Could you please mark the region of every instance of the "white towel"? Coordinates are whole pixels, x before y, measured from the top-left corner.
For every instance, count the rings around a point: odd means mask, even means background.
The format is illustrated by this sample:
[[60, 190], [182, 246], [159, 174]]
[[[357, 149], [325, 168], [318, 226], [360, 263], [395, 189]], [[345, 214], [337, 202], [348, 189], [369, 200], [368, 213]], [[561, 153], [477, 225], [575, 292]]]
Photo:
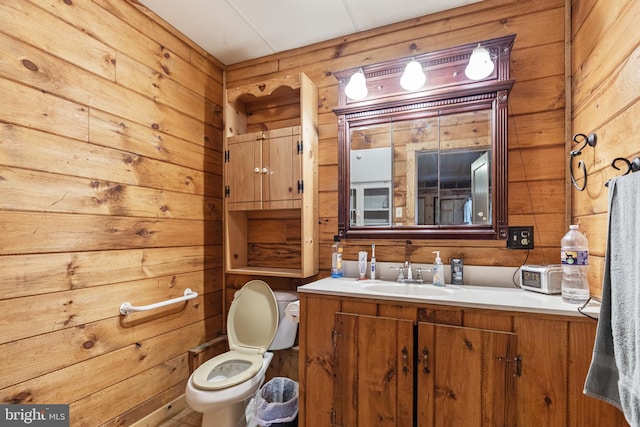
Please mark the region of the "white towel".
[[640, 173], [634, 173], [626, 176], [613, 178], [609, 184], [609, 225], [602, 291], [602, 305], [597, 330], [592, 360], [586, 380], [584, 391], [587, 395], [601, 399], [616, 406], [622, 410], [629, 425], [636, 427], [640, 427], [640, 219]]

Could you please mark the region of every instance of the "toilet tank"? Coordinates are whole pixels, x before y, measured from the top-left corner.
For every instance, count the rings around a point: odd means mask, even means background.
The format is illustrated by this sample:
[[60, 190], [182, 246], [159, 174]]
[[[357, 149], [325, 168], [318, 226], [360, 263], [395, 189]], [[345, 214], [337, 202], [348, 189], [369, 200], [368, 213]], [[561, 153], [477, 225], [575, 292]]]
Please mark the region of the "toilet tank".
[[297, 292], [293, 291], [274, 291], [277, 302], [279, 315], [279, 322], [275, 337], [270, 345], [269, 350], [278, 350], [291, 348], [294, 345], [298, 329], [298, 323], [293, 321], [285, 316], [285, 310], [288, 304], [298, 300]]

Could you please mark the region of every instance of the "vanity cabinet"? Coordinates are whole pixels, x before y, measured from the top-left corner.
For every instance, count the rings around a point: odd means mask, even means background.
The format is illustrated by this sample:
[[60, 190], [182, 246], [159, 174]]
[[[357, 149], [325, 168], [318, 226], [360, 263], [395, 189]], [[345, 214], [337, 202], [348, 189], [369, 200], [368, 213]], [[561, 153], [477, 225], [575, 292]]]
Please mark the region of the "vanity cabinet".
[[409, 320], [342, 313], [336, 313], [334, 346], [335, 368], [334, 396], [351, 397], [335, 400], [332, 425], [341, 426], [413, 426], [415, 421], [417, 426], [449, 425], [454, 426], [467, 425], [468, 420], [481, 420], [485, 426], [514, 425], [515, 406], [509, 404], [517, 373], [509, 365], [509, 361], [514, 360], [516, 334], [420, 322], [414, 329], [414, 322]]
[[311, 276], [318, 273], [318, 170], [317, 157], [318, 135], [318, 89], [304, 73], [296, 75], [288, 75], [240, 87], [229, 87], [226, 92], [224, 161], [225, 265], [227, 273], [300, 278]]
[[425, 426], [625, 426], [624, 418], [618, 410], [600, 401], [584, 396], [582, 390], [591, 354], [596, 323], [587, 318], [490, 310], [300, 293], [300, 410], [299, 421], [301, 426]]

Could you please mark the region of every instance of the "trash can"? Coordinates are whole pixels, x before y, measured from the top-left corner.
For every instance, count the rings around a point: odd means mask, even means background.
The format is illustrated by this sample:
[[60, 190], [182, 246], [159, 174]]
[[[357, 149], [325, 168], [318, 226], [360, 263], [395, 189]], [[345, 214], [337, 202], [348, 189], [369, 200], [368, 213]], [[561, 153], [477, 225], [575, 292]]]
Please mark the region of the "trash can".
[[265, 427], [273, 426], [286, 427], [297, 427], [298, 403], [299, 396], [298, 383], [295, 381], [285, 377], [274, 377], [263, 385], [256, 399], [256, 404], [254, 414], [254, 421], [259, 425]]

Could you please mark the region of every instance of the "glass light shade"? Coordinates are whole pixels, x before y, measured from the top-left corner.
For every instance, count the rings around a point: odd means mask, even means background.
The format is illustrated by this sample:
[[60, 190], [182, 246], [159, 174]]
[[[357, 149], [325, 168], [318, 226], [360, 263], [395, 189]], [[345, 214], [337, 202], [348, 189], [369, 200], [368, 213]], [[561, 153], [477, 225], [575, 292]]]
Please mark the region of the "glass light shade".
[[365, 98], [368, 94], [368, 90], [366, 85], [366, 81], [364, 73], [362, 68], [355, 73], [351, 76], [349, 81], [345, 88], [345, 93], [348, 98], [355, 100], [360, 100]]
[[423, 70], [421, 65], [416, 61], [412, 59], [407, 65], [401, 77], [400, 82], [401, 86], [406, 90], [415, 90], [421, 88], [425, 84], [426, 80], [426, 76]]
[[479, 45], [473, 51], [469, 60], [469, 62], [465, 70], [465, 75], [472, 80], [480, 80], [486, 78], [493, 72], [495, 65], [491, 59], [489, 51]]

